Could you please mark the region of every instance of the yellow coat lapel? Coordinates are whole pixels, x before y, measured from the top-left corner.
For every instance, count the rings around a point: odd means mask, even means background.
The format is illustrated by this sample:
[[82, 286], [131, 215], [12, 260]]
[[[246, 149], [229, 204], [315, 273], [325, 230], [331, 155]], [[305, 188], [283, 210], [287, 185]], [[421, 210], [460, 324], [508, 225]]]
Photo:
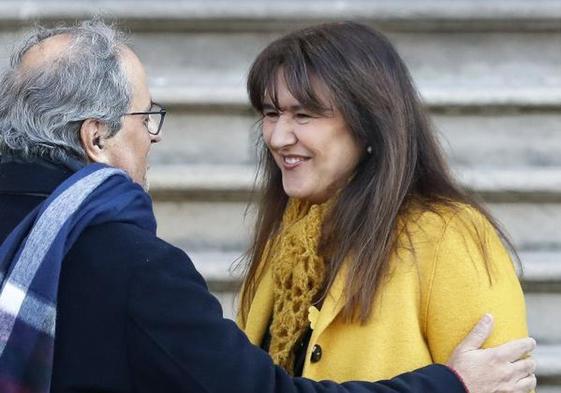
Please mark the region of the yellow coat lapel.
[[[316, 342], [318, 338], [339, 314], [344, 304], [344, 291], [348, 268], [344, 265], [343, 265], [330, 288], [321, 308], [319, 311], [314, 307], [310, 307], [309, 318], [313, 331], [310, 343]], [[309, 346], [310, 349], [313, 346]]]
[[272, 269], [269, 263], [268, 264], [259, 283], [253, 300], [248, 313], [247, 321], [251, 321], [242, 327], [252, 344], [259, 346], [269, 325], [273, 310], [273, 284]]
[[[249, 310], [247, 319], [248, 323], [244, 326], [240, 325], [245, 332], [251, 342], [255, 345], [260, 345], [265, 333], [268, 328], [273, 311], [273, 285], [272, 268], [268, 265], [257, 288], [254, 298]], [[322, 306], [320, 311], [314, 307], [310, 307], [309, 319], [313, 330], [311, 342], [316, 342], [318, 338], [332, 322], [340, 312], [344, 304], [344, 289], [348, 270], [345, 264], [337, 275], [333, 284], [330, 288]]]

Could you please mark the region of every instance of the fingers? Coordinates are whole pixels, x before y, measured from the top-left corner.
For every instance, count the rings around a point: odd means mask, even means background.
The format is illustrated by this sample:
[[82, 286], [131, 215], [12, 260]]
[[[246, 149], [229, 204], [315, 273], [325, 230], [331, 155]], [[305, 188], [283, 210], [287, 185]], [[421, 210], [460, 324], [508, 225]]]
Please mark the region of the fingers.
[[536, 345], [536, 341], [532, 338], [524, 338], [509, 342], [495, 348], [490, 349], [491, 352], [492, 350], [499, 360], [506, 362], [514, 362], [525, 357], [535, 349]]
[[537, 382], [536, 378], [534, 374], [532, 374], [518, 381], [515, 386], [515, 392], [520, 393], [527, 393], [536, 388]]
[[493, 317], [489, 314], [485, 314], [482, 318], [467, 336], [463, 340], [456, 349], [461, 352], [473, 350], [480, 348], [489, 336], [492, 330], [493, 326]]
[[512, 368], [515, 375], [519, 375], [521, 379], [524, 378], [535, 373], [536, 367], [536, 361], [532, 358], [526, 358], [512, 363]]

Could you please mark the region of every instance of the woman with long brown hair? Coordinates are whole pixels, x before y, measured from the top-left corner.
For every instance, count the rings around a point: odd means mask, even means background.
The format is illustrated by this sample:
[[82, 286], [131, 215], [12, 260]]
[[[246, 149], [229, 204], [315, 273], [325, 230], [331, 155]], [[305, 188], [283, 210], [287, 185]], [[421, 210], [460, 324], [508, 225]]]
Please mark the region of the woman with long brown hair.
[[252, 106], [262, 116], [261, 199], [241, 297], [239, 322], [252, 342], [267, 350], [276, 362], [292, 374], [319, 380], [372, 380], [388, 378], [430, 363], [444, 363], [461, 339], [486, 311], [495, 315], [496, 330], [485, 345], [495, 345], [527, 335], [524, 298], [508, 251], [510, 243], [488, 212], [455, 183], [407, 69], [388, 39], [368, 26], [350, 22], [321, 25], [294, 32], [273, 42], [258, 55], [249, 72], [248, 89]]

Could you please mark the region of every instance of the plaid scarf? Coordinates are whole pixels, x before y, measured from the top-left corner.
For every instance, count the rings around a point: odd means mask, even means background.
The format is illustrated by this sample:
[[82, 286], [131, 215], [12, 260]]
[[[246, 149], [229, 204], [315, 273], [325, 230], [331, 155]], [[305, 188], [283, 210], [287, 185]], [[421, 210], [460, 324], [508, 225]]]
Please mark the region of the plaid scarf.
[[63, 259], [84, 229], [89, 226], [109, 222], [129, 222], [156, 234], [156, 225], [150, 197], [121, 170], [98, 164], [92, 164], [81, 169], [65, 181], [42, 203], [33, 210], [11, 233], [0, 247], [0, 393], [47, 393], [50, 389], [53, 361], [57, 295], [59, 276]]

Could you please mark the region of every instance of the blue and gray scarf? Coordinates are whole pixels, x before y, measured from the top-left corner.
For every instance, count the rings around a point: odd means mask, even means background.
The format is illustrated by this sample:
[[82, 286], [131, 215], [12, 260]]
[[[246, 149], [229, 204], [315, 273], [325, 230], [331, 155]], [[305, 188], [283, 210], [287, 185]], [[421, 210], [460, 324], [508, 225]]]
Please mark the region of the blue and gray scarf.
[[150, 197], [121, 170], [98, 164], [93, 164], [80, 169], [65, 181], [42, 203], [30, 213], [11, 233], [0, 247], [0, 393], [47, 393], [50, 388], [53, 360], [57, 293], [62, 261], [69, 250], [86, 227], [109, 222], [125, 222], [134, 224], [156, 234], [156, 225]]

